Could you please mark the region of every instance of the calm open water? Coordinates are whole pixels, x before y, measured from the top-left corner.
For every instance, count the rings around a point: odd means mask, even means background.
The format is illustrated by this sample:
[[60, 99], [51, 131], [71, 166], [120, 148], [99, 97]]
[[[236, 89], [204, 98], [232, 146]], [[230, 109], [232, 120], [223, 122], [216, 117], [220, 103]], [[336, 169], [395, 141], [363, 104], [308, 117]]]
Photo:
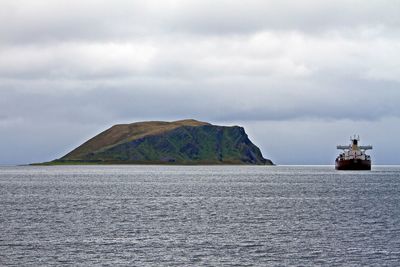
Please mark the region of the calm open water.
[[400, 167], [376, 167], [370, 172], [337, 172], [330, 166], [309, 167], [189, 166], [84, 166], [28, 167], [0, 167], [0, 266], [94, 266], [232, 266], [400, 266]]

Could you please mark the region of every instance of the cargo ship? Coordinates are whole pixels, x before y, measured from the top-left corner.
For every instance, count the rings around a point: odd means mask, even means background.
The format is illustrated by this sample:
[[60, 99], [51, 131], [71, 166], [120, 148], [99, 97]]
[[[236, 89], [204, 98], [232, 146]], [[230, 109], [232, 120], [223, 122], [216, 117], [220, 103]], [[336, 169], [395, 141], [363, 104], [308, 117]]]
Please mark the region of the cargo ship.
[[336, 148], [344, 151], [336, 158], [335, 165], [335, 170], [371, 170], [371, 157], [364, 152], [367, 150], [373, 149], [371, 145], [364, 146], [360, 146], [359, 143], [360, 138], [355, 136], [350, 138], [350, 142], [351, 141], [350, 145], [338, 145]]

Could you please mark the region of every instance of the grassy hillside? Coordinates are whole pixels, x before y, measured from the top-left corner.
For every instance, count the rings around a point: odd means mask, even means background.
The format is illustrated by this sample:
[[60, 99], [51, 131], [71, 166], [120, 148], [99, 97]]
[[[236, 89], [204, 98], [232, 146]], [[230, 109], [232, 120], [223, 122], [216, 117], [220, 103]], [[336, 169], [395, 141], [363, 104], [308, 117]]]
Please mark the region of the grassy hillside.
[[191, 120], [184, 120], [172, 122], [142, 122], [130, 124], [116, 125], [94, 137], [60, 159], [53, 162], [58, 164], [73, 163], [100, 163], [107, 164], [111, 163], [164, 164], [273, 164], [270, 160], [264, 159], [259, 148], [252, 143], [242, 127], [237, 126], [229, 127], [212, 125], [208, 123]]
[[182, 126], [196, 126], [207, 125], [208, 123], [192, 120], [179, 120], [181, 121], [170, 122], [156, 121], [140, 122], [129, 124], [121, 124], [115, 125], [92, 138], [86, 142], [63, 157], [62, 159], [69, 160], [80, 159], [89, 153], [92, 153], [109, 148], [118, 144], [131, 141], [151, 135], [155, 135], [175, 129]]

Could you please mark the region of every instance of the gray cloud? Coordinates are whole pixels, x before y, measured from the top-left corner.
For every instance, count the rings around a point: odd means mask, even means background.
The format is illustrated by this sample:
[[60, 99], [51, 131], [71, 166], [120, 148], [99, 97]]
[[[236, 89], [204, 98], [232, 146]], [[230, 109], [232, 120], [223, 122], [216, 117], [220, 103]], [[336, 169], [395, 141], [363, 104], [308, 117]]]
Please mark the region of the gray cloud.
[[[374, 132], [380, 138], [394, 138], [400, 130], [392, 125], [400, 119], [400, 90], [400, 34], [399, 3], [395, 1], [365, 1], [359, 0], [321, 1], [313, 0], [291, 1], [183, 1], [178, 0], [154, 1], [10, 1], [1, 1], [0, 7], [0, 150], [11, 152], [0, 155], [0, 163], [14, 163], [48, 160], [67, 151], [97, 132], [117, 123], [124, 123], [139, 120], [170, 120], [186, 118], [195, 118], [218, 123], [237, 123], [249, 127], [251, 133], [272, 158], [276, 154], [280, 163], [296, 163], [295, 158], [285, 157], [280, 148], [263, 140], [260, 133], [278, 136], [274, 143], [291, 138], [290, 148], [307, 149], [300, 142], [331, 131], [326, 143], [316, 146], [315, 155], [302, 162], [331, 163], [329, 158], [319, 151], [337, 136], [345, 137], [364, 127]], [[388, 156], [380, 162], [390, 162]], [[376, 142], [380, 139], [367, 136]], [[379, 126], [381, 131], [372, 130]], [[312, 128], [312, 135], [306, 132]]]
[[185, 37], [173, 38], [162, 38], [158, 40], [137, 42], [75, 43], [67, 43], [55, 45], [2, 46], [0, 52], [0, 77], [11, 79], [86, 80], [97, 81], [136, 77], [156, 79], [203, 80], [213, 80], [242, 77], [254, 78], [258, 76], [278, 80], [292, 79], [325, 80], [356, 78], [361, 79], [399, 82], [400, 72], [398, 65], [400, 57], [397, 52], [400, 47], [400, 39], [386, 37], [382, 34], [353, 37], [348, 37], [338, 34], [319, 37], [295, 33], [261, 32], [250, 36], [198, 38]]
[[50, 88], [57, 87], [57, 83], [40, 83], [36, 86], [50, 87], [48, 91], [35, 91], [33, 83], [31, 88], [20, 90], [0, 90], [1, 104], [0, 111], [6, 120], [13, 117], [41, 121], [69, 120], [82, 123], [127, 120], [139, 118], [145, 119], [190, 117], [205, 118], [215, 121], [253, 120], [262, 121], [294, 120], [304, 118], [311, 118], [335, 120], [347, 119], [358, 120], [378, 120], [385, 117], [400, 117], [400, 110], [397, 103], [400, 98], [400, 91], [387, 85], [385, 90], [378, 88], [379, 82], [376, 86], [353, 87], [354, 83], [363, 84], [363, 82], [350, 81], [346, 84], [332, 84], [326, 87], [315, 85], [309, 86], [306, 82], [288, 83], [282, 82], [278, 91], [271, 83], [245, 80], [239, 81], [220, 81], [216, 83], [201, 83], [197, 82], [185, 83], [168, 82], [164, 80], [162, 84], [156, 81], [137, 82], [131, 81], [124, 84], [98, 85], [92, 88], [60, 90]]
[[399, 5], [398, 1], [384, 0], [372, 0], [367, 2], [360, 0], [321, 1], [315, 0], [289, 1], [291, 0], [278, 1], [252, 0], [244, 2], [239, 0], [221, 1], [205, 0], [207, 1], [167, 0], [161, 2], [156, 0], [140, 1], [119, 0], [115, 1], [86, 1], [70, 0], [48, 1], [2, 1], [1, 7], [0, 34], [3, 42], [32, 42], [78, 40], [107, 40], [111, 38], [119, 40], [134, 39], [161, 34], [169, 35], [174, 34], [236, 34], [251, 33], [268, 30], [292, 30], [309, 32], [364, 27], [379, 26], [390, 29], [398, 30], [400, 22], [398, 17]]

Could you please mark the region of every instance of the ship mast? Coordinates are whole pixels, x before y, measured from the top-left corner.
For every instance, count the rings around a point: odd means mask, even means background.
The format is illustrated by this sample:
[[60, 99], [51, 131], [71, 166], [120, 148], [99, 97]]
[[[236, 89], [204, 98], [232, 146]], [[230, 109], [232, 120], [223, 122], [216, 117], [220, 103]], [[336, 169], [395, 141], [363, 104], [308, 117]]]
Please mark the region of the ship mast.
[[352, 137], [351, 135], [350, 139], [351, 143], [350, 145], [337, 145], [337, 149], [346, 150], [357, 151], [362, 150], [364, 151], [373, 149], [374, 148], [370, 145], [363, 146], [359, 146], [358, 143], [360, 139], [359, 135], [355, 135]]

